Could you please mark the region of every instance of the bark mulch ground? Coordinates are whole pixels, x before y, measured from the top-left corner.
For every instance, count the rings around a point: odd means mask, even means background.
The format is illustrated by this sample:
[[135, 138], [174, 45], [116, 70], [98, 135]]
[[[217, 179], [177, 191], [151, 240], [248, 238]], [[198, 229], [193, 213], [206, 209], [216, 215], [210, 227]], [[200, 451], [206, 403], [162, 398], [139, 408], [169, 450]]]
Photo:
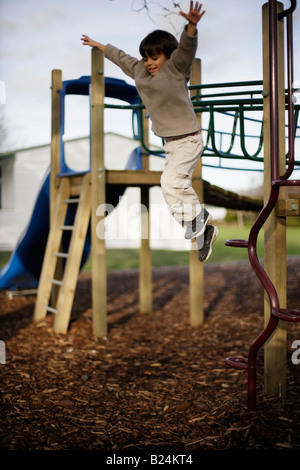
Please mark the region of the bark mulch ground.
[[[131, 451], [146, 450], [166, 452], [176, 450], [187, 453], [197, 450], [300, 450], [300, 424], [299, 407], [300, 365], [292, 363], [293, 342], [300, 339], [300, 324], [287, 324], [287, 398], [273, 398], [264, 396], [263, 351], [259, 352], [257, 379], [257, 410], [249, 412], [247, 408], [247, 372], [233, 369], [225, 365], [224, 360], [229, 355], [247, 356], [249, 345], [263, 329], [263, 289], [247, 261], [222, 264], [205, 264], [205, 323], [198, 327], [189, 326], [189, 284], [187, 267], [153, 268], [153, 313], [140, 314], [138, 300], [138, 270], [108, 272], [108, 335], [104, 338], [95, 338], [92, 333], [91, 280], [89, 273], [80, 274], [69, 331], [65, 336], [53, 333], [53, 315], [49, 314], [41, 323], [32, 323], [35, 296], [15, 296], [10, 300], [4, 291], [0, 292], [0, 338], [6, 344], [6, 363], [1, 365], [1, 394], [0, 449], [5, 450], [80, 450]], [[288, 307], [299, 309], [300, 289], [300, 257], [288, 258]]]

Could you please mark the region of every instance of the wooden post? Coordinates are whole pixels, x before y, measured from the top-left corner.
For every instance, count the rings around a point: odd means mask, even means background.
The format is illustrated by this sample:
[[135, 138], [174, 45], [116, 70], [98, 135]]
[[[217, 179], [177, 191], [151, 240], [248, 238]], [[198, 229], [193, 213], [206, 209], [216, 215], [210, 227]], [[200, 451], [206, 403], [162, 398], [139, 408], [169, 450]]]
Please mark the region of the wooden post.
[[[198, 257], [198, 250], [192, 246], [190, 253], [189, 278], [190, 288], [190, 325], [195, 326], [202, 324], [204, 320], [204, 304], [203, 295], [204, 273], [204, 268], [203, 263], [200, 263]], [[204, 192], [203, 187], [201, 158], [199, 159], [194, 170], [193, 177], [193, 186], [199, 198], [200, 203], [202, 204], [204, 200]], [[192, 75], [190, 81], [191, 85], [196, 85], [201, 83], [201, 59], [195, 59], [192, 69]], [[199, 113], [197, 116], [201, 128], [201, 116]], [[192, 89], [191, 95], [196, 93]]]
[[[282, 309], [286, 307], [286, 219], [277, 217], [275, 209], [267, 220], [264, 227], [264, 268], [276, 288]], [[285, 396], [286, 392], [286, 331], [284, 322], [280, 321], [276, 330], [264, 347], [265, 396]], [[278, 26], [279, 102], [279, 113], [280, 171], [282, 175], [285, 171], [285, 124], [284, 101], [284, 39], [283, 22], [279, 21]], [[271, 183], [270, 154], [270, 117], [269, 98], [265, 96], [263, 124], [264, 128], [264, 195], [266, 203], [269, 196]], [[269, 65], [268, 4], [263, 4], [263, 87], [265, 92], [269, 92]], [[270, 309], [268, 297], [265, 293], [264, 307], [265, 313], [265, 324], [269, 321]], [[278, 12], [283, 10], [282, 3], [277, 2]]]
[[[52, 70], [51, 99], [52, 102], [51, 107], [51, 162], [50, 166], [49, 211], [49, 220], [50, 228], [52, 227], [55, 211], [56, 203], [58, 196], [60, 182], [57, 176], [60, 171], [60, 161], [61, 153], [60, 140], [61, 112], [60, 103], [61, 97], [57, 90], [62, 90], [62, 70]], [[50, 304], [55, 307], [59, 293], [59, 287], [55, 285], [52, 288]], [[55, 276], [58, 280], [62, 277], [63, 269], [63, 265], [62, 260], [58, 260], [56, 267]]]
[[104, 56], [102, 52], [93, 47], [92, 52], [91, 98], [91, 182], [92, 186], [91, 205], [91, 232], [92, 247], [91, 251], [92, 257], [92, 292], [93, 324], [94, 336], [101, 337], [107, 335], [107, 283], [106, 260], [106, 253], [104, 229], [105, 208], [106, 200], [106, 177], [104, 163], [104, 102], [105, 90], [104, 67]]
[[[90, 174], [87, 173], [83, 178], [82, 183], [82, 187], [80, 193], [80, 199], [75, 218], [74, 225], [69, 247], [67, 259], [64, 272], [63, 280], [57, 304], [57, 311], [54, 324], [54, 331], [57, 333], [66, 334], [68, 330], [70, 319], [78, 277], [86, 236], [90, 218], [91, 202], [91, 195]], [[62, 207], [67, 205], [62, 201], [60, 208], [61, 211], [66, 212], [66, 208]], [[63, 178], [69, 180], [71, 178]]]
[[[139, 293], [140, 309], [141, 313], [148, 313], [152, 312], [152, 265], [150, 241], [150, 188], [146, 186], [141, 186], [141, 234], [140, 257], [139, 282]], [[143, 126], [145, 143], [148, 148], [149, 145], [149, 121], [145, 115], [145, 110], [143, 110]], [[142, 150], [142, 170], [149, 170], [149, 155], [144, 153], [146, 151]]]
[[58, 191], [59, 186], [57, 176], [59, 172], [60, 168], [60, 126], [61, 122], [60, 107], [60, 95], [57, 91], [62, 89], [62, 70], [52, 70], [52, 78], [51, 93], [52, 97], [51, 120], [51, 161], [50, 184], [50, 224], [53, 219]]

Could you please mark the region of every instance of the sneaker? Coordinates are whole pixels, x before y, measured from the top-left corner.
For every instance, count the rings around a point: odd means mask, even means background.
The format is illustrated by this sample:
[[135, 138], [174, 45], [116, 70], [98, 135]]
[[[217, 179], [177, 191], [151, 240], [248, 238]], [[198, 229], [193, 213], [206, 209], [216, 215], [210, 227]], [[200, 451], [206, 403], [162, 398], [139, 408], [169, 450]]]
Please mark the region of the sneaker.
[[191, 222], [189, 222], [186, 230], [185, 237], [187, 239], [191, 239], [200, 235], [205, 231], [206, 226], [212, 219], [212, 217], [210, 213], [204, 208], [204, 210], [199, 213]]
[[210, 256], [212, 252], [212, 246], [218, 234], [218, 229], [216, 226], [208, 225], [205, 231], [204, 236], [204, 241], [203, 245], [198, 251], [198, 257], [200, 262], [203, 262], [207, 260]]

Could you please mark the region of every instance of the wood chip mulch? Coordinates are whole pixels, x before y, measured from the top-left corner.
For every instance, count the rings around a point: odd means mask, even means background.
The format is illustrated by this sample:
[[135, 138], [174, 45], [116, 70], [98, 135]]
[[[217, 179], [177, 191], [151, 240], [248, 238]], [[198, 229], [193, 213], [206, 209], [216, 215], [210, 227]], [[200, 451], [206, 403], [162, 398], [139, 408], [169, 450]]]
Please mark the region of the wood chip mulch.
[[[300, 324], [287, 324], [287, 398], [265, 397], [264, 392], [263, 350], [259, 352], [257, 379], [257, 410], [249, 412], [247, 408], [247, 373], [230, 368], [223, 361], [229, 355], [247, 356], [249, 346], [263, 329], [263, 290], [248, 261], [205, 265], [205, 323], [197, 328], [189, 325], [189, 276], [187, 267], [153, 268], [153, 313], [140, 314], [138, 300], [138, 270], [114, 271], [108, 273], [108, 335], [104, 338], [95, 338], [92, 332], [91, 281], [89, 273], [80, 273], [70, 327], [66, 336], [53, 333], [53, 315], [49, 314], [41, 323], [32, 323], [35, 295], [8, 297], [4, 291], [0, 292], [0, 339], [6, 344], [6, 363], [0, 365], [1, 374], [0, 449], [5, 450], [104, 450], [108, 451], [150, 449], [164, 451], [179, 450], [187, 452], [197, 450], [300, 450], [300, 366], [292, 362], [293, 342], [300, 339]], [[300, 257], [288, 258], [288, 307], [300, 309]]]

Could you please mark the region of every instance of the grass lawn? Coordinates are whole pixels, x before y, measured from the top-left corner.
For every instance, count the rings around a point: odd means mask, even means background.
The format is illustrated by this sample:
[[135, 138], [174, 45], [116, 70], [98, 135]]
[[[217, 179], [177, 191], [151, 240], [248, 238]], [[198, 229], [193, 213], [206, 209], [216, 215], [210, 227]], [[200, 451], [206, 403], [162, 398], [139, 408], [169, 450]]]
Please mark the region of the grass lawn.
[[[219, 224], [219, 234], [217, 239], [214, 244], [213, 252], [207, 263], [216, 262], [225, 262], [243, 259], [248, 259], [248, 254], [247, 249], [230, 247], [225, 246], [226, 239], [248, 239], [249, 232], [251, 227], [240, 228], [235, 225], [229, 225]], [[111, 249], [107, 251], [107, 269], [137, 268], [139, 265], [139, 249]], [[177, 266], [189, 264], [189, 251], [183, 251], [157, 250], [152, 250], [152, 260], [153, 266], [170, 266], [175, 265]], [[300, 255], [300, 226], [289, 226], [287, 230], [287, 255]], [[258, 256], [263, 258], [263, 231], [261, 231], [258, 240]], [[10, 252], [0, 252], [0, 268], [6, 264], [10, 256]], [[89, 271], [91, 268], [91, 259], [89, 259], [83, 269]]]
[[[217, 239], [214, 244], [212, 255], [207, 262], [209, 263], [216, 262], [225, 262], [244, 259], [248, 259], [248, 252], [246, 248], [241, 248], [229, 247], [224, 244], [227, 239], [248, 239], [249, 233], [251, 227], [240, 228], [234, 225], [222, 225], [219, 226], [219, 234]], [[136, 268], [139, 266], [139, 249], [114, 249], [112, 250], [107, 250], [107, 269]], [[189, 264], [189, 251], [183, 251], [157, 250], [152, 250], [152, 262], [153, 266], [170, 266], [175, 265], [177, 266]], [[287, 234], [287, 255], [300, 255], [300, 227], [288, 227]], [[258, 238], [258, 257], [263, 258], [263, 231], [261, 231]], [[86, 270], [91, 270], [91, 260], [89, 259], [84, 268]]]

